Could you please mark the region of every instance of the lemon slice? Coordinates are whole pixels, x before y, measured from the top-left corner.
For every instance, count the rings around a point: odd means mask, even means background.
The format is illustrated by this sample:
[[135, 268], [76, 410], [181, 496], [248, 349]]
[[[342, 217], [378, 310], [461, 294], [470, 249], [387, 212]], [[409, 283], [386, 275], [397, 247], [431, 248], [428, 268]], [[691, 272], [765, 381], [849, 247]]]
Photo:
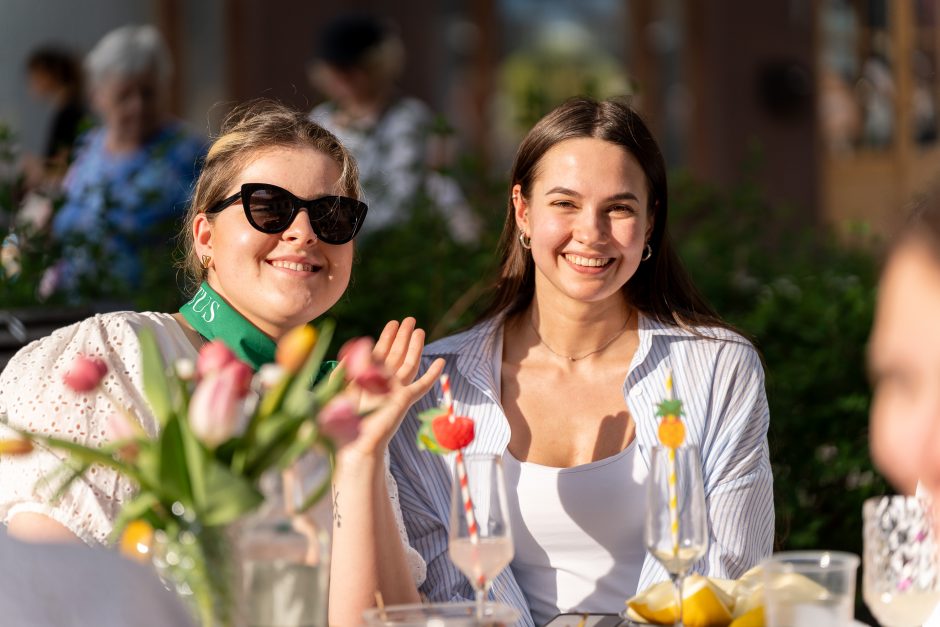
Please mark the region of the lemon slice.
[[[733, 598], [712, 581], [700, 575], [691, 575], [685, 579], [683, 587], [683, 622], [686, 627], [726, 627], [732, 619]], [[627, 601], [628, 608], [639, 617], [648, 622], [655, 624], [674, 624], [678, 619], [678, 610], [673, 585], [669, 582], [662, 582], [652, 586], [640, 594]]]
[[733, 616], [737, 618], [749, 613], [756, 609], [760, 609], [762, 614], [764, 594], [763, 571], [761, 566], [756, 566], [743, 574], [735, 583], [733, 594], [735, 601]]
[[765, 627], [763, 606], [758, 606], [742, 614], [733, 620], [728, 627]]

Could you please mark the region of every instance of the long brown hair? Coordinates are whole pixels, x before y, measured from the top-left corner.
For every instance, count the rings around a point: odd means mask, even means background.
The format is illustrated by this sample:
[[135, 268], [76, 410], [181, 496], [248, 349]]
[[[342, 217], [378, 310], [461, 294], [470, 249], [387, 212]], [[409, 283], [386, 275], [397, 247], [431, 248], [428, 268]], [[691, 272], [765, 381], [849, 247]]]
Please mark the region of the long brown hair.
[[[641, 263], [636, 272], [622, 288], [629, 303], [646, 315], [664, 323], [683, 327], [712, 326], [730, 328], [705, 301], [687, 274], [671, 243], [667, 229], [668, 200], [665, 162], [655, 139], [639, 115], [625, 101], [617, 99], [601, 101], [579, 97], [569, 100], [542, 118], [524, 138], [517, 152], [511, 173], [510, 190], [518, 184], [524, 197], [529, 197], [542, 158], [549, 149], [566, 140], [578, 138], [596, 138], [618, 145], [631, 154], [643, 169], [649, 188], [648, 212], [653, 223], [653, 230], [649, 240], [653, 256]], [[502, 257], [500, 275], [493, 289], [492, 301], [480, 319], [485, 320], [501, 314], [512, 315], [525, 309], [531, 303], [535, 288], [535, 267], [530, 253], [520, 245], [512, 202], [510, 198], [499, 247]]]

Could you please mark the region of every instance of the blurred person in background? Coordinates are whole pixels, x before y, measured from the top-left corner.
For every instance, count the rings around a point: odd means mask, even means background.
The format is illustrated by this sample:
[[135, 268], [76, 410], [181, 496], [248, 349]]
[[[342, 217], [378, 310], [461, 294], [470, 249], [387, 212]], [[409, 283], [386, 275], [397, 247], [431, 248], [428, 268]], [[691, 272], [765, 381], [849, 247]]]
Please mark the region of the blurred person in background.
[[52, 220], [52, 234], [63, 245], [63, 260], [52, 269], [53, 275], [46, 283], [46, 290], [62, 290], [73, 299], [105, 296], [117, 298], [139, 290], [144, 267], [143, 250], [156, 255], [156, 259], [147, 258], [148, 265], [170, 268], [170, 239], [185, 211], [185, 205], [204, 154], [205, 142], [168, 114], [169, 82], [173, 69], [169, 52], [156, 27], [126, 25], [106, 34], [86, 57], [85, 66], [91, 104], [101, 123], [81, 138], [76, 157], [63, 182], [64, 203]]
[[[905, 494], [925, 494], [935, 501], [940, 497], [940, 194], [936, 190], [916, 208], [889, 253], [880, 281], [875, 318], [869, 345], [869, 369], [873, 390], [869, 439], [872, 458], [878, 468], [899, 491]], [[940, 608], [934, 610], [924, 627], [940, 627]], [[940, 531], [940, 510], [933, 508], [935, 531]]]
[[26, 63], [27, 78], [30, 92], [35, 98], [51, 103], [53, 110], [41, 158], [28, 155], [23, 164], [27, 188], [31, 189], [46, 184], [53, 187], [57, 185], [72, 160], [74, 144], [87, 120], [87, 112], [83, 99], [82, 76], [80, 64], [74, 55], [65, 49], [53, 46], [46, 46], [37, 49], [30, 54]]
[[365, 228], [366, 233], [406, 222], [417, 204], [424, 198], [442, 215], [454, 240], [465, 243], [473, 242], [478, 238], [480, 226], [455, 180], [435, 170], [437, 153], [447, 152], [440, 142], [443, 138], [434, 131], [435, 119], [429, 108], [417, 99], [401, 95], [395, 85], [404, 70], [405, 53], [401, 40], [391, 24], [372, 16], [351, 14], [341, 16], [327, 24], [320, 34], [311, 71], [312, 82], [329, 100], [311, 111], [310, 118], [334, 133], [353, 153], [359, 164], [365, 197], [370, 207], [370, 218]]
[[875, 318], [869, 348], [869, 363], [873, 392], [871, 411], [870, 445], [873, 459], [880, 470], [899, 491], [910, 494], [919, 488], [936, 498], [940, 495], [940, 195], [935, 194], [917, 208], [889, 254], [880, 282]]

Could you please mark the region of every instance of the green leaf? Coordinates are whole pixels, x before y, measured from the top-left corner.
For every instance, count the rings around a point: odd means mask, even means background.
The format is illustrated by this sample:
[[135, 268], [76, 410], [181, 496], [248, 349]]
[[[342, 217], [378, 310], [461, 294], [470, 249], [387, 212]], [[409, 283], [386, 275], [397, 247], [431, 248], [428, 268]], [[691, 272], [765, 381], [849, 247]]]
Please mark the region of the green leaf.
[[422, 411], [418, 415], [419, 420], [423, 422], [429, 423], [438, 417], [447, 413], [447, 409], [439, 407], [435, 407], [430, 409]]
[[187, 506], [194, 506], [194, 501], [182, 436], [180, 420], [174, 417], [165, 425], [160, 437], [159, 477], [161, 486], [164, 491]]
[[419, 428], [416, 439], [419, 450], [425, 450], [435, 454], [445, 455], [451, 452], [450, 449], [445, 448], [439, 444], [433, 430], [431, 420], [424, 420]]
[[682, 401], [677, 399], [665, 400], [658, 404], [657, 416], [675, 416], [677, 417], [683, 415], [682, 406]]
[[278, 462], [286, 451], [297, 438], [297, 434], [302, 424], [308, 419], [304, 416], [296, 417], [280, 413], [268, 417], [265, 421], [258, 425], [254, 447], [250, 450], [245, 467], [244, 474], [249, 477], [256, 478], [272, 465]]
[[180, 437], [183, 448], [183, 455], [186, 461], [185, 466], [188, 470], [189, 483], [192, 490], [193, 503], [196, 510], [200, 512], [207, 497], [207, 490], [205, 478], [205, 465], [210, 453], [192, 432], [186, 420], [180, 419], [175, 422], [179, 425]]
[[166, 425], [172, 415], [172, 408], [171, 397], [163, 360], [153, 332], [149, 329], [143, 327], [138, 335], [141, 347], [142, 374], [144, 391], [153, 412], [162, 425]]
[[288, 446], [277, 462], [277, 466], [280, 470], [284, 470], [294, 464], [299, 457], [309, 451], [317, 441], [319, 437], [319, 430], [313, 421], [307, 421], [304, 426], [298, 428], [297, 436]]
[[233, 521], [253, 510], [263, 502], [264, 498], [261, 493], [250, 484], [244, 477], [234, 474], [228, 468], [211, 459], [206, 466], [206, 482], [207, 496], [204, 510], [200, 519], [203, 525], [208, 526], [224, 525]]
[[67, 452], [74, 457], [81, 463], [90, 464], [99, 464], [114, 469], [140, 484], [145, 485], [140, 474], [135, 467], [117, 458], [109, 448], [94, 448], [59, 438], [35, 434], [27, 431], [16, 429], [21, 435], [33, 441], [41, 443], [46, 446]]

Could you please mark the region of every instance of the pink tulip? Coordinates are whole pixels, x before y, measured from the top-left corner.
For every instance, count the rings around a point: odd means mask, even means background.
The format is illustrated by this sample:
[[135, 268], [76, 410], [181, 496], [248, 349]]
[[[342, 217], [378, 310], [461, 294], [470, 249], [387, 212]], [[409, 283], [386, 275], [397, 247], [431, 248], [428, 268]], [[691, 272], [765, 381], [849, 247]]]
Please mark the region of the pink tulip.
[[375, 394], [387, 394], [390, 389], [389, 379], [383, 367], [372, 355], [373, 341], [369, 338], [361, 337], [349, 341], [339, 350], [339, 359], [346, 372], [347, 379], [359, 385], [363, 390]]
[[105, 362], [100, 358], [81, 355], [77, 355], [69, 371], [63, 376], [63, 380], [67, 387], [76, 392], [87, 392], [96, 388], [107, 373], [108, 368]]
[[199, 380], [213, 373], [219, 372], [230, 363], [238, 360], [235, 354], [220, 340], [214, 340], [204, 345], [200, 350], [196, 364], [196, 373]]
[[106, 424], [106, 431], [108, 439], [113, 442], [126, 442], [120, 448], [118, 452], [119, 457], [127, 461], [135, 460], [139, 452], [139, 446], [135, 440], [146, 435], [140, 425], [130, 417], [121, 413], [114, 413], [110, 415]]
[[135, 439], [145, 435], [143, 430], [137, 422], [132, 423], [129, 417], [121, 413], [113, 413], [108, 418], [106, 425], [106, 434], [109, 441], [116, 442]]
[[242, 400], [247, 392], [251, 376], [250, 367], [236, 360], [217, 372], [211, 373], [198, 384], [190, 400], [188, 417], [193, 433], [209, 447], [215, 447], [241, 432], [245, 425]]
[[355, 403], [349, 398], [342, 396], [336, 396], [320, 411], [318, 422], [322, 433], [333, 440], [339, 445], [343, 445], [356, 439], [359, 433], [360, 416], [357, 411]]

